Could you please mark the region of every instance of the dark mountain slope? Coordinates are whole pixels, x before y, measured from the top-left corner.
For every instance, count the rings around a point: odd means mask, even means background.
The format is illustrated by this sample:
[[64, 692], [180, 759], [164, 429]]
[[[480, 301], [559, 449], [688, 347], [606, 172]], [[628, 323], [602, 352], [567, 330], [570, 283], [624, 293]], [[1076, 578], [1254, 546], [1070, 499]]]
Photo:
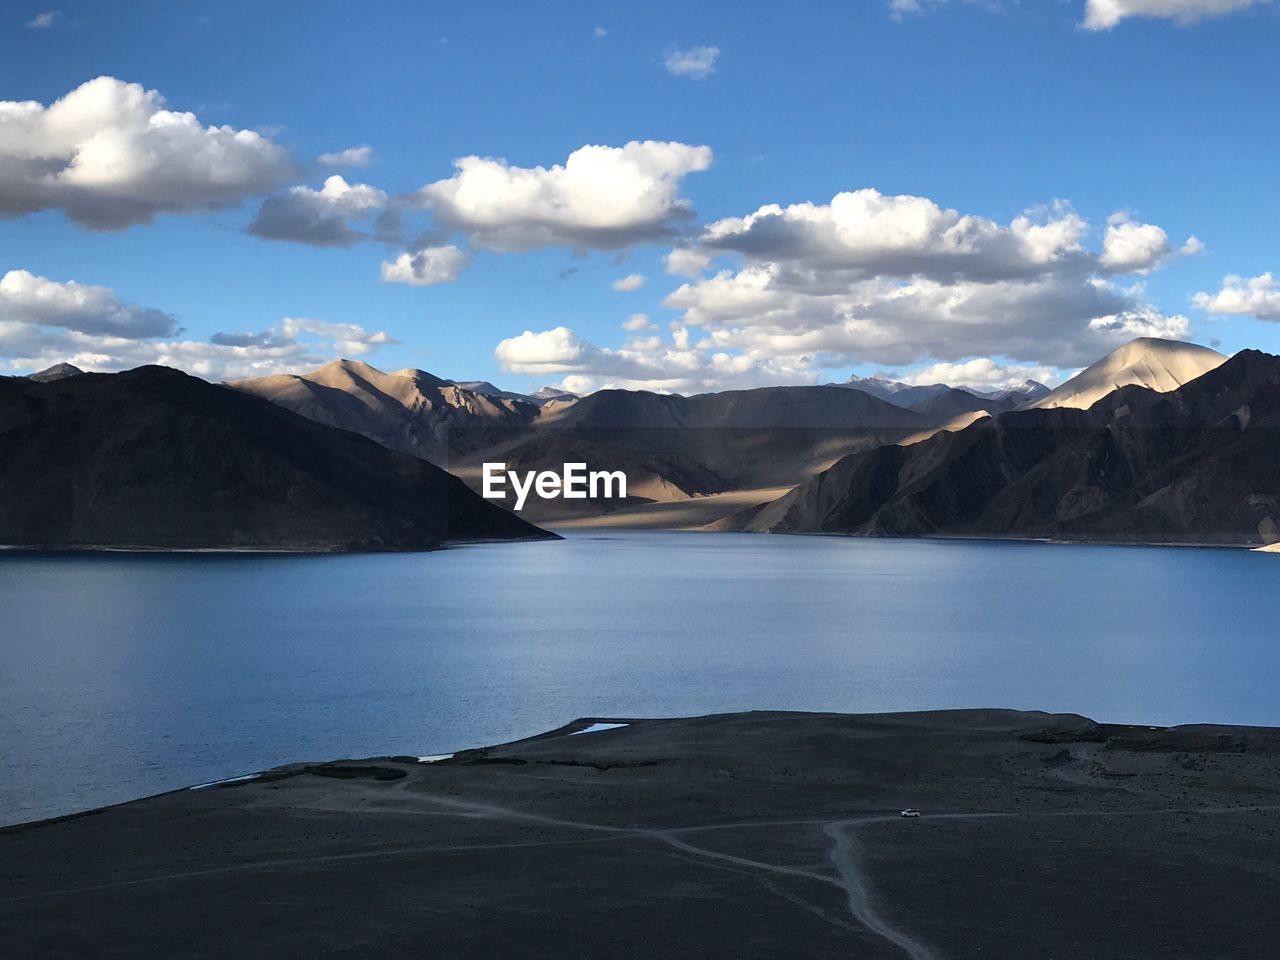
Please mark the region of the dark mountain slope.
[[1026, 399], [1020, 394], [1011, 394], [998, 397], [980, 396], [963, 389], [949, 388], [914, 405], [912, 409], [933, 423], [943, 422], [965, 413], [984, 411], [994, 414], [1011, 410], [1020, 405]]
[[928, 422], [912, 412], [857, 390], [830, 386], [803, 386], [799, 387], [771, 387], [684, 396], [609, 389], [600, 391], [544, 415], [540, 424], [547, 426], [658, 428], [673, 427], [733, 429], [790, 428], [919, 428]]
[[44, 384], [24, 379], [0, 380], [0, 543], [47, 547], [110, 546], [177, 548], [233, 547], [300, 550], [388, 550], [429, 548], [451, 539], [499, 539], [547, 536], [543, 532], [473, 494], [462, 482], [422, 460], [389, 450], [361, 436], [318, 424], [271, 403], [161, 367], [143, 367], [120, 375], [85, 374]]
[[510, 444], [483, 450], [483, 459], [502, 459], [527, 465], [557, 466], [567, 449], [594, 467], [626, 470], [638, 487], [661, 493], [657, 499], [799, 483], [848, 453], [898, 439], [932, 425], [927, 418], [854, 390], [837, 387], [777, 387], [682, 397], [638, 391], [604, 390], [572, 402], [545, 406], [532, 431], [513, 434]]
[[785, 532], [835, 532], [868, 535], [964, 535], [1054, 537], [1165, 542], [1256, 543], [1280, 539], [1280, 357], [1247, 350], [1169, 394], [1132, 385], [1113, 392], [1087, 410], [1060, 408], [1013, 411], [978, 422], [958, 433], [942, 433], [910, 447], [886, 446], [848, 456], [778, 500], [722, 521], [719, 528]]

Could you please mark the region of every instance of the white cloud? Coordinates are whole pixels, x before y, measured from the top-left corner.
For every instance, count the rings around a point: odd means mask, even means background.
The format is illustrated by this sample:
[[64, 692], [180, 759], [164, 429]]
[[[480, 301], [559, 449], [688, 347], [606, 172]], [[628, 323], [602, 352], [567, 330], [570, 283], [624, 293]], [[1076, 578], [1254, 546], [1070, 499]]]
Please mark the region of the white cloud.
[[603, 38], [608, 34], [608, 30], [602, 26], [596, 26], [593, 31], [595, 38]]
[[61, 16], [61, 11], [57, 10], [54, 10], [40, 13], [24, 24], [27, 29], [49, 29], [53, 27]]
[[417, 251], [401, 253], [394, 261], [383, 261], [381, 268], [381, 277], [384, 282], [403, 283], [418, 286], [454, 282], [470, 264], [471, 259], [464, 251], [452, 245], [425, 248]]
[[601, 348], [581, 338], [569, 328], [561, 326], [544, 332], [525, 331], [519, 336], [500, 341], [493, 354], [508, 372], [540, 377], [562, 376], [561, 386], [577, 394], [610, 387], [671, 392], [692, 392], [703, 388], [746, 387], [785, 382], [815, 382], [812, 370], [787, 370], [780, 365], [722, 353], [707, 353], [691, 347], [678, 333], [669, 345], [659, 337], [632, 339], [618, 349]]
[[613, 290], [620, 292], [632, 292], [641, 288], [645, 283], [647, 278], [643, 275], [638, 273], [631, 273], [624, 277], [620, 278], [612, 283]]
[[335, 152], [321, 154], [316, 160], [321, 165], [333, 168], [365, 168], [372, 162], [373, 150], [369, 145], [362, 145]]
[[1137, 335], [1184, 337], [1190, 332], [1186, 317], [1166, 316], [1146, 302], [1141, 288], [1123, 288], [1104, 278], [1113, 274], [1151, 271], [1172, 254], [1163, 229], [1113, 217], [1099, 253], [1086, 247], [1090, 224], [1063, 203], [1012, 219], [1008, 225], [945, 208], [928, 199], [862, 190], [837, 195], [830, 204], [770, 205], [744, 217], [725, 219], [707, 226], [699, 240], [701, 248], [739, 252], [746, 264], [686, 283], [666, 297], [665, 306], [682, 311], [681, 324], [697, 332], [695, 347], [778, 365], [789, 371], [874, 362], [898, 367], [923, 362], [958, 362], [977, 356], [1000, 356], [1041, 366], [1078, 366]]
[[1084, 27], [1090, 30], [1105, 30], [1113, 28], [1124, 19], [1133, 17], [1163, 19], [1171, 19], [1184, 24], [1205, 18], [1225, 15], [1267, 2], [1269, 0], [1086, 0]]
[[[634, 338], [616, 349], [596, 346], [562, 327], [503, 341], [496, 355], [514, 372], [572, 377], [575, 390], [612, 384], [684, 392], [770, 384], [818, 382], [824, 371], [867, 363], [903, 368], [927, 364], [926, 376], [979, 385], [1011, 385], [1026, 379], [1055, 379], [1054, 371], [1082, 366], [1137, 336], [1186, 338], [1191, 330], [1186, 316], [1165, 314], [1146, 301], [1141, 285], [1120, 286], [1110, 276], [1153, 270], [1174, 254], [1162, 229], [1115, 216], [1102, 236], [1101, 250], [1089, 249], [1090, 224], [1063, 203], [1022, 215], [1005, 224], [944, 208], [925, 197], [890, 197], [866, 189], [838, 195], [832, 203], [763, 207], [748, 216], [718, 221], [703, 229], [694, 256], [716, 250], [740, 254], [743, 264], [711, 275], [699, 273], [665, 297], [663, 306], [681, 312], [668, 337]], [[627, 323], [627, 333], [651, 332], [639, 322]], [[671, 266], [686, 266], [674, 252]]]
[[47, 327], [60, 328], [86, 334], [106, 334], [123, 338], [139, 338], [171, 335], [179, 331], [173, 316], [159, 310], [123, 302], [110, 288], [82, 284], [72, 281], [60, 282], [34, 275], [24, 270], [10, 270], [0, 280], [0, 322], [8, 326]]
[[1062, 371], [1042, 365], [1024, 365], [1000, 363], [990, 358], [973, 358], [961, 362], [953, 363], [935, 363], [902, 376], [902, 382], [919, 385], [928, 385], [942, 383], [959, 387], [969, 387], [982, 391], [997, 391], [1018, 386], [1030, 379], [1047, 385], [1057, 383], [1062, 377]]
[[1247, 278], [1237, 275], [1229, 275], [1224, 278], [1221, 289], [1215, 293], [1199, 292], [1192, 298], [1195, 305], [1211, 313], [1217, 314], [1251, 316], [1265, 320], [1280, 321], [1280, 287], [1272, 273], [1267, 272], [1252, 278]]
[[689, 173], [707, 170], [712, 160], [711, 148], [674, 142], [632, 141], [621, 147], [587, 145], [572, 152], [562, 166], [522, 168], [500, 159], [469, 156], [455, 161], [456, 175], [423, 187], [418, 197], [444, 227], [467, 234], [475, 245], [500, 251], [521, 251], [549, 247], [615, 249], [672, 235], [677, 224], [694, 216], [690, 203], [679, 196], [680, 180]]
[[693, 79], [705, 79], [713, 73], [720, 53], [719, 48], [714, 46], [695, 46], [688, 48], [671, 51], [666, 57], [664, 63], [666, 70], [674, 76], [687, 77]]
[[270, 192], [294, 173], [285, 149], [255, 131], [202, 125], [194, 114], [169, 111], [159, 92], [103, 76], [82, 85], [47, 107], [35, 101], [0, 101], [0, 218], [12, 218], [43, 210], [60, 209], [75, 222], [92, 229], [113, 230], [151, 221], [159, 213], [183, 213], [236, 206], [245, 198]]
[[296, 186], [264, 200], [247, 232], [263, 238], [289, 241], [318, 246], [348, 247], [368, 238], [368, 234], [352, 228], [350, 222], [367, 218], [382, 208], [387, 202], [387, 194], [367, 184], [349, 184], [340, 174], [328, 177], [321, 190], [316, 191], [304, 186]]
[[699, 241], [706, 248], [737, 251], [757, 260], [799, 263], [814, 269], [848, 272], [850, 276], [915, 275], [988, 281], [1033, 276], [1087, 259], [1082, 243], [1089, 224], [1065, 206], [1056, 206], [1038, 216], [1022, 215], [1005, 227], [987, 219], [947, 209], [926, 198], [906, 195], [886, 196], [871, 188], [837, 194], [829, 204], [799, 203], [785, 207], [769, 204], [744, 217], [723, 219], [706, 226]]
[[359, 356], [371, 353], [381, 346], [399, 343], [384, 331], [371, 332], [356, 324], [333, 323], [303, 318], [286, 317], [281, 322], [280, 327], [283, 338], [297, 342], [305, 333], [332, 341], [332, 349], [345, 356]]
[[1099, 259], [1099, 265], [1109, 272], [1123, 274], [1147, 274], [1172, 253], [1166, 231], [1156, 225], [1134, 222], [1121, 213], [1112, 216], [1104, 234], [1102, 255]]
[[[1128, 18], [1168, 19], [1184, 25], [1202, 19], [1221, 16], [1270, 2], [1272, 0], [1085, 0], [1083, 27], [1092, 31], [1109, 30]], [[898, 21], [910, 14], [920, 14], [941, 6], [950, 0], [889, 0], [890, 16]], [[983, 6], [993, 10], [1001, 9], [998, 0], [964, 0], [969, 4]]]
[[695, 278], [711, 266], [711, 258], [703, 252], [688, 248], [675, 248], [668, 253], [665, 258], [666, 270], [668, 274], [678, 275]]
[[630, 316], [622, 325], [622, 330], [630, 332], [653, 331], [658, 329], [647, 314], [638, 313]]
[[[1185, 318], [1156, 332], [1158, 312], [1147, 313], [1135, 295], [1105, 282], [1075, 274], [1050, 274], [1027, 280], [941, 282], [926, 278], [903, 280], [887, 277], [844, 283], [817, 273], [798, 274], [777, 264], [761, 264], [682, 286], [667, 298], [664, 305], [684, 311], [682, 322], [703, 332], [702, 348], [731, 351], [792, 366], [836, 367], [871, 362], [901, 367], [928, 359], [950, 361], [977, 355], [1004, 355], [1017, 359], [1062, 366], [1085, 364], [1136, 335], [1185, 331]], [[1131, 332], [1139, 316], [1145, 318], [1143, 333]]]
[[1088, 330], [1106, 335], [1112, 343], [1119, 345], [1139, 337], [1149, 337], [1165, 339], [1186, 339], [1190, 334], [1190, 323], [1187, 317], [1180, 315], [1167, 315], [1148, 304], [1134, 302], [1119, 312], [1090, 319]]
[[66, 361], [86, 370], [111, 372], [147, 364], [173, 366], [204, 377], [220, 379], [313, 369], [338, 355], [359, 356], [396, 342], [386, 331], [369, 331], [360, 326], [289, 317], [262, 333], [216, 333], [207, 341], [175, 339], [183, 333], [173, 316], [158, 309], [126, 303], [107, 287], [49, 280], [22, 270], [11, 270], [0, 279], [0, 369], [23, 374]]

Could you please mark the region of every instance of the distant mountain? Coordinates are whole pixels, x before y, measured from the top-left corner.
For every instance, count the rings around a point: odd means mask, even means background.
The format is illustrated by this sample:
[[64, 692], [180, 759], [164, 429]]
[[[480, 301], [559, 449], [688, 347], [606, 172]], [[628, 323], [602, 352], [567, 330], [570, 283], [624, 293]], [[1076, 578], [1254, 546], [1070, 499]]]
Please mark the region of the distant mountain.
[[540, 405], [539, 401], [528, 395], [502, 389], [487, 381], [463, 381], [449, 380], [445, 382], [469, 392], [497, 399], [515, 401]]
[[983, 412], [992, 414], [1015, 408], [1023, 402], [1021, 397], [1004, 397], [982, 396], [963, 389], [946, 387], [941, 391], [915, 404], [911, 408], [932, 422], [939, 423], [947, 421], [963, 414]]
[[900, 381], [895, 381], [881, 375], [862, 377], [854, 375], [848, 381], [836, 385], [844, 388], [857, 390], [898, 406], [913, 410], [917, 405], [956, 388], [943, 384], [913, 385]]
[[830, 429], [915, 426], [922, 423], [921, 418], [874, 397], [836, 387], [804, 386], [796, 387], [768, 387], [685, 396], [642, 391], [600, 390], [541, 418], [545, 425], [567, 426], [668, 428], [679, 427], [707, 429], [808, 428]]
[[[799, 482], [846, 453], [899, 438], [930, 425], [930, 420], [859, 391], [830, 386], [764, 388], [686, 396], [622, 390], [602, 390], [571, 402], [545, 405], [526, 441], [501, 448], [503, 455], [530, 463], [558, 461], [568, 447], [591, 463], [643, 463], [645, 483], [655, 489], [694, 495]], [[494, 447], [476, 456], [493, 457]]]
[[1028, 379], [1018, 386], [992, 392], [986, 395], [999, 399], [1019, 399], [1025, 401], [1032, 401], [1040, 399], [1050, 393], [1051, 389], [1040, 382]]
[[838, 386], [861, 391], [901, 407], [917, 411], [936, 421], [942, 421], [968, 413], [983, 411], [995, 413], [1014, 408], [1030, 399], [1037, 399], [1049, 392], [1049, 388], [1034, 381], [1028, 380], [1016, 387], [990, 391], [940, 384], [914, 385], [877, 375], [865, 378], [854, 376]]
[[29, 375], [26, 379], [38, 382], [50, 382], [83, 374], [83, 370], [71, 364], [63, 362], [54, 365], [35, 373]]
[[502, 389], [488, 381], [459, 381], [451, 380], [446, 382], [457, 386], [469, 392], [496, 398], [532, 404], [540, 406], [550, 401], [565, 401], [577, 399], [579, 395], [546, 385], [530, 395]]
[[426, 549], [451, 540], [531, 538], [549, 535], [472, 493], [462, 482], [425, 461], [393, 451], [355, 434], [320, 424], [264, 400], [162, 367], [144, 367], [120, 374], [85, 374], [44, 382], [21, 378], [0, 379], [0, 543], [37, 547], [244, 548], [317, 551]]
[[886, 445], [846, 457], [781, 498], [721, 520], [714, 528], [777, 532], [821, 532], [879, 536], [949, 535], [1043, 537], [1154, 542], [1258, 543], [1280, 540], [1280, 357], [1247, 350], [1167, 394], [1136, 385], [1122, 387], [1088, 410], [1064, 407], [1012, 411], [978, 421], [957, 432], [943, 432], [910, 446]]
[[1119, 387], [1137, 385], [1159, 392], [1172, 391], [1217, 367], [1227, 359], [1225, 355], [1209, 348], [1186, 342], [1153, 338], [1139, 338], [1110, 353], [1055, 389], [1034, 400], [1029, 406], [1036, 408], [1051, 408], [1064, 407], [1086, 409]]
[[538, 405], [520, 400], [511, 400], [459, 386], [421, 370], [408, 369], [387, 374], [361, 361], [338, 360], [306, 375], [282, 375], [229, 382], [227, 386], [244, 393], [261, 397], [320, 423], [359, 433], [391, 448], [444, 465], [453, 453], [485, 444], [484, 431], [494, 428], [510, 429], [531, 424], [538, 414]]
[[551, 401], [563, 401], [574, 400], [580, 398], [578, 394], [573, 393], [549, 386], [544, 386], [529, 396], [538, 403], [545, 403]]

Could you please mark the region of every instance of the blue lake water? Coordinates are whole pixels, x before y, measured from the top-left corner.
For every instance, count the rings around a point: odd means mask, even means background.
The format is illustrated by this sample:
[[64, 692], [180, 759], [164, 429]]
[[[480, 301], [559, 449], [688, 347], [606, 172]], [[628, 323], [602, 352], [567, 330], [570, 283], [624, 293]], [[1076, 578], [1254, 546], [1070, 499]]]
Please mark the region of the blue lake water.
[[196, 555], [0, 556], [0, 824], [49, 816], [299, 760], [382, 754], [436, 754], [530, 735], [580, 716], [665, 716], [751, 709], [874, 711], [986, 706], [1072, 711], [1111, 721], [1158, 723], [1213, 722], [1280, 725], [1280, 652], [1275, 601], [1280, 558], [1243, 551], [664, 533], [572, 535], [564, 542], [472, 546], [425, 554], [303, 557]]

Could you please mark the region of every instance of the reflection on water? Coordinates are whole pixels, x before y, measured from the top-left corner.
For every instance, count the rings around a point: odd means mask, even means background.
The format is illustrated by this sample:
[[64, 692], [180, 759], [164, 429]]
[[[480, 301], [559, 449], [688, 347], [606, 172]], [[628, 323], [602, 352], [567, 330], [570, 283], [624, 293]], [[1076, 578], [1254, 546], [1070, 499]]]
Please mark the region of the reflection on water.
[[1280, 704], [1271, 685], [1280, 665], [1269, 598], [1280, 575], [1276, 557], [1242, 551], [660, 533], [574, 535], [564, 542], [474, 546], [427, 554], [308, 557], [194, 555], [0, 556], [0, 822], [14, 822], [234, 776], [285, 762], [380, 754], [430, 755], [532, 734], [580, 716], [664, 716], [760, 708], [855, 711], [991, 706], [1073, 711], [1112, 721], [1280, 723]]

